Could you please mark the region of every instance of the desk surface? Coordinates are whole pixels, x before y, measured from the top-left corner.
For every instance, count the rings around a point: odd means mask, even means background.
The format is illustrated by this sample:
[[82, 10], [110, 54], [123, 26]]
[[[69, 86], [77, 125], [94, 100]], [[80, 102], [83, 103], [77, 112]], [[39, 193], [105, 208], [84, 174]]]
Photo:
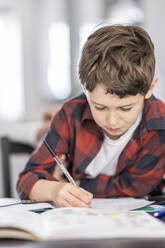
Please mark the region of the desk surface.
[[[157, 238], [152, 239], [152, 235], [151, 238], [118, 238], [114, 239], [84, 240], [67, 240], [47, 241], [43, 242], [33, 241], [20, 240], [4, 239], [0, 239], [0, 248], [2, 247], [7, 248], [57, 248], [89, 248], [87, 247], [94, 248], [149, 248], [165, 248], [165, 236], [163, 239]], [[165, 218], [161, 220], [163, 220], [163, 222], [165, 222]]]
[[149, 248], [147, 247], [153, 248], [157, 247], [161, 248], [165, 248], [165, 238], [163, 239], [120, 239], [100, 240], [72, 240], [66, 241], [68, 240], [62, 241], [41, 242], [24, 241], [20, 240], [0, 240], [0, 247], [4, 247], [6, 248], [10, 247], [17, 248], [15, 247], [22, 248], [72, 248], [89, 248], [87, 247], [94, 248], [144, 248]]

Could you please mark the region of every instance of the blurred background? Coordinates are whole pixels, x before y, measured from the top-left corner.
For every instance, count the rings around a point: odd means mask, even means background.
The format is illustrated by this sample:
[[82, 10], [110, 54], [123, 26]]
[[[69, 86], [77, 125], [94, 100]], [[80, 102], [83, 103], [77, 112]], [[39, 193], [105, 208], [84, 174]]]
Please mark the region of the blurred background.
[[[132, 23], [137, 24], [145, 28], [150, 35], [155, 45], [156, 63], [156, 75], [158, 78], [158, 83], [155, 90], [155, 95], [165, 101], [165, 88], [164, 84], [165, 78], [165, 57], [164, 53], [165, 35], [163, 25], [165, 22], [165, 0], [154, 0], [0, 0], [0, 138], [7, 137], [28, 143], [36, 146], [38, 142], [36, 139], [37, 130], [41, 127], [42, 123], [43, 114], [46, 109], [62, 104], [64, 100], [78, 94], [81, 90], [78, 77], [78, 63], [82, 47], [89, 34], [99, 26], [109, 23]], [[10, 170], [12, 189], [12, 196], [16, 196], [15, 185], [19, 171], [22, 170], [29, 155], [15, 155], [10, 158], [12, 166]], [[5, 180], [3, 171], [5, 166], [2, 160], [2, 150], [0, 156], [0, 196], [5, 196], [3, 183]]]

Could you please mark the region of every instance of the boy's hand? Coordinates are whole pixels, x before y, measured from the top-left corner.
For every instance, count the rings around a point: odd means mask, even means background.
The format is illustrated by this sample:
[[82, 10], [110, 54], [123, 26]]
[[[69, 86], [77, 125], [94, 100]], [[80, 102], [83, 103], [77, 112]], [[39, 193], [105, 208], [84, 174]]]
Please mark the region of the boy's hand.
[[[89, 207], [91, 206], [91, 202], [93, 198], [93, 194], [87, 191], [82, 188], [78, 187], [80, 183], [79, 181], [76, 181], [77, 187], [70, 183], [69, 183], [67, 178], [64, 178], [61, 169], [58, 164], [56, 165], [53, 173], [53, 177], [60, 181], [56, 182], [58, 181], [50, 181], [41, 179], [37, 182], [35, 184], [32, 189], [30, 193], [30, 199], [33, 199], [39, 201], [47, 200], [48, 201], [52, 201], [55, 203], [56, 207]], [[66, 156], [63, 154], [60, 158], [61, 162], [64, 163]]]
[[77, 187], [71, 184], [72, 183], [58, 182], [53, 182], [54, 186], [51, 190], [51, 200], [55, 203], [56, 207], [89, 207], [91, 206], [91, 202], [93, 198], [93, 195], [89, 192], [79, 187]]
[[[56, 164], [55, 168], [53, 172], [53, 177], [60, 181], [61, 182], [68, 182], [68, 179], [66, 178], [58, 164], [56, 162]], [[65, 154], [62, 154], [60, 158], [60, 160], [63, 164], [65, 162], [66, 156]], [[75, 181], [77, 186], [81, 185], [80, 184], [80, 181]]]
[[93, 194], [81, 188], [70, 183], [66, 182], [51, 181], [43, 179], [39, 179], [33, 186], [29, 195], [29, 199], [39, 201], [37, 202], [44, 201], [51, 201], [55, 203], [56, 207], [89, 207], [91, 206], [91, 202], [93, 198]]
[[[53, 177], [59, 180], [60, 181], [69, 181], [66, 179], [65, 178], [61, 169], [59, 165], [58, 166], [57, 162], [55, 168], [53, 172]], [[66, 156], [64, 153], [60, 158], [59, 156], [61, 163], [64, 163], [66, 158]]]

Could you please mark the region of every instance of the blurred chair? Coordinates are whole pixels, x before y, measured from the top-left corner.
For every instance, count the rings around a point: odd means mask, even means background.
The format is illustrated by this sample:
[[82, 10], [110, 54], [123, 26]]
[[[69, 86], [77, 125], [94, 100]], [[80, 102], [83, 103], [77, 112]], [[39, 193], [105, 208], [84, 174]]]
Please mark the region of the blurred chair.
[[9, 167], [13, 166], [11, 164], [10, 156], [16, 154], [30, 154], [33, 152], [34, 148], [31, 144], [24, 142], [16, 140], [14, 140], [8, 137], [4, 136], [2, 136], [0, 140], [1, 140], [1, 145], [2, 163], [2, 169], [3, 183], [3, 187], [4, 197], [12, 197], [11, 178], [11, 168]]

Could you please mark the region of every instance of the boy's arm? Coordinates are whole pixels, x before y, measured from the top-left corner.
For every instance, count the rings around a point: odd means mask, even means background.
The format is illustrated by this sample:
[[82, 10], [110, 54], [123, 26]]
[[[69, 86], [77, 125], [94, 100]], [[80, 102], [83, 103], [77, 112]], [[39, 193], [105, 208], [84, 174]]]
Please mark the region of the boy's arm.
[[[35, 164], [30, 158], [25, 169], [20, 175], [17, 187], [19, 195], [21, 199], [30, 199], [38, 201], [47, 201], [54, 202], [56, 207], [68, 207], [72, 206], [77, 207], [90, 207], [93, 195], [85, 190], [77, 186], [77, 187], [67, 182], [64, 182], [60, 177], [58, 167], [54, 171], [54, 161], [52, 162], [47, 158], [47, 164]], [[34, 156], [40, 156], [43, 160], [44, 152], [43, 147], [41, 146], [38, 151], [38, 155]]]
[[[111, 176], [100, 174], [96, 178], [92, 179], [83, 179], [80, 184], [80, 186], [94, 194], [94, 197], [103, 197], [124, 196], [141, 197], [153, 191], [160, 183], [165, 172], [165, 144], [161, 143], [158, 144], [158, 133], [152, 137], [152, 139], [145, 142], [145, 145], [141, 148], [137, 154], [136, 159], [128, 160], [124, 170], [117, 175]], [[119, 163], [124, 163], [123, 159], [120, 159]]]
[[[26, 170], [20, 175], [20, 179], [18, 183], [18, 189], [19, 195], [21, 199], [30, 199], [38, 201], [49, 201], [54, 203], [56, 207], [68, 207], [72, 206], [77, 207], [90, 207], [93, 195], [85, 190], [77, 186], [77, 187], [67, 182], [62, 181], [62, 180], [58, 174], [58, 170], [54, 170], [51, 174], [49, 169], [53, 170], [52, 169], [51, 163], [44, 165], [43, 164], [36, 166], [29, 161], [27, 165]], [[54, 167], [57, 169], [59, 167]]]
[[[154, 160], [149, 162], [152, 162], [145, 165], [149, 168], [153, 166], [155, 167], [151, 169], [151, 170], [141, 173], [134, 172], [130, 170], [126, 170], [122, 173], [118, 175], [114, 176], [110, 176], [103, 174], [98, 175], [96, 178], [92, 179], [83, 179], [80, 184], [80, 186], [88, 191], [93, 193], [94, 197], [98, 197], [104, 198], [109, 197], [122, 196], [141, 197], [151, 192], [155, 189], [157, 185], [159, 185], [165, 172], [163, 168], [165, 164], [165, 155], [157, 161], [157, 164]], [[133, 168], [137, 166], [136, 162], [134, 162], [131, 167]]]
[[[57, 207], [75, 206], [80, 207], [90, 207], [93, 195], [85, 190], [79, 187], [77, 187], [69, 183], [58, 181], [58, 178], [55, 177], [56, 175], [54, 168], [56, 167], [56, 163], [44, 143], [41, 143], [38, 147], [33, 153], [26, 166], [24, 170], [20, 175], [18, 180], [17, 187], [18, 192], [21, 199], [28, 199], [28, 198], [39, 201], [53, 201]], [[62, 109], [55, 117], [52, 122], [51, 127], [45, 139], [56, 151], [59, 157], [62, 154], [68, 154], [68, 145], [69, 135], [67, 119]]]
[[[17, 190], [21, 199], [28, 199], [30, 191], [31, 191], [32, 187], [38, 180], [43, 179], [51, 181], [57, 181], [57, 180], [53, 175], [54, 169], [56, 164], [52, 156], [43, 142], [41, 142], [32, 154], [26, 165], [25, 169], [20, 173], [19, 178], [17, 185]], [[56, 152], [59, 157], [63, 154], [67, 154], [69, 149], [68, 145], [70, 136], [69, 133], [68, 118], [65, 109], [64, 105], [60, 111], [56, 114], [52, 120], [49, 130], [45, 138], [46, 140], [52, 147]]]
[[61, 182], [45, 180], [41, 179], [36, 182], [33, 186], [31, 192], [30, 190], [29, 198], [33, 200], [35, 200], [39, 202], [41, 201], [45, 201], [54, 202], [55, 206], [58, 207], [90, 207], [93, 196], [91, 193], [77, 186], [77, 187], [70, 183], [66, 182]]

